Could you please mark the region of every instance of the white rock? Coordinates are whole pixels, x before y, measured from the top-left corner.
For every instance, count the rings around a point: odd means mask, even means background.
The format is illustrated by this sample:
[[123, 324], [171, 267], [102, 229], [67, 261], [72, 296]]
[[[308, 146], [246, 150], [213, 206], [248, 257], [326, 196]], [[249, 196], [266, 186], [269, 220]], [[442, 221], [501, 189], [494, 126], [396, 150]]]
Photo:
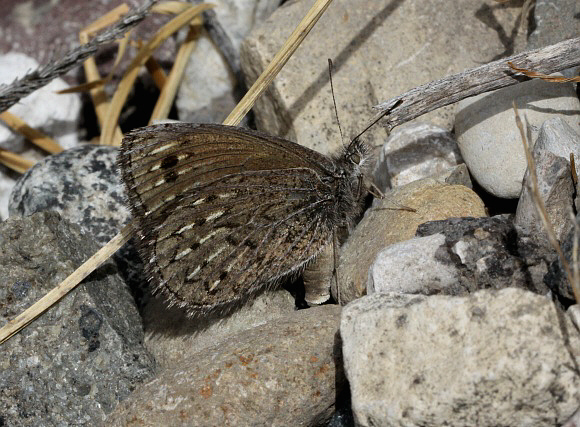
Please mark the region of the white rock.
[[429, 123], [412, 123], [396, 128], [392, 132], [381, 149], [376, 168], [375, 181], [381, 190], [400, 186], [419, 179], [434, 175], [440, 174], [462, 162], [461, 155], [453, 135], [447, 130]]
[[427, 237], [416, 238], [391, 245], [387, 247], [380, 252], [369, 270], [367, 289], [368, 294], [380, 292], [395, 292], [412, 294], [423, 293], [431, 294], [440, 292], [446, 288], [455, 285], [459, 279], [457, 275], [455, 266], [439, 262], [435, 256], [435, 252], [445, 243], [445, 236], [441, 234], [435, 234]]
[[[191, 122], [221, 122], [230, 112], [237, 103], [234, 94], [234, 89], [237, 82], [222, 54], [216, 47], [205, 30], [196, 44], [185, 71], [183, 80], [179, 88], [176, 103], [181, 120]], [[215, 12], [220, 22], [232, 42], [234, 49], [238, 50], [243, 39], [253, 26], [266, 18], [278, 7], [280, 0], [217, 0], [212, 3], [216, 5]]]
[[521, 137], [515, 122], [512, 104], [515, 101], [526, 130], [531, 134], [530, 141], [534, 142], [544, 121], [556, 117], [561, 117], [576, 132], [580, 131], [577, 114], [580, 109], [580, 102], [572, 84], [558, 84], [548, 83], [541, 80], [534, 80], [463, 100], [458, 105], [455, 122], [455, 129], [461, 153], [472, 175], [482, 187], [495, 196], [505, 198], [518, 198], [522, 188], [522, 180], [527, 166]]
[[[70, 94], [60, 95], [55, 92], [70, 87], [61, 79], [55, 79], [47, 85], [24, 98], [7, 110], [24, 120], [28, 125], [41, 131], [54, 139], [65, 149], [78, 145], [77, 129], [81, 111], [81, 103], [78, 94]], [[0, 56], [0, 84], [10, 84], [16, 79], [37, 68], [39, 64], [32, 58], [22, 53], [12, 52]], [[0, 121], [0, 147], [7, 150], [21, 155], [29, 160], [37, 161], [49, 153], [36, 149], [19, 134], [15, 133]], [[6, 168], [1, 167], [3, 172], [0, 176], [0, 218], [8, 218], [8, 198], [17, 177], [14, 173], [7, 173]]]
[[389, 293], [369, 295], [347, 305], [343, 311], [340, 330], [343, 343], [344, 366], [351, 388], [352, 406], [357, 426], [527, 426], [532, 427], [561, 425], [578, 409], [580, 402], [580, 378], [577, 367], [580, 362], [580, 337], [571, 320], [560, 312], [550, 299], [521, 289], [507, 288], [499, 291], [483, 290], [466, 297], [404, 295]]

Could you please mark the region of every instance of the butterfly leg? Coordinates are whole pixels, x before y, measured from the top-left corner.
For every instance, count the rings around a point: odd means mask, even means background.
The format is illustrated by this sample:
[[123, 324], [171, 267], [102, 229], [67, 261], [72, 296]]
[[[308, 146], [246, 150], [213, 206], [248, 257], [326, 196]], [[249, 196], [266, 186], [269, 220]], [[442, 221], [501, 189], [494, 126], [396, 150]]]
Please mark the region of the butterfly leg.
[[340, 285], [338, 275], [339, 250], [339, 241], [336, 227], [333, 230], [333, 238], [332, 242], [333, 250], [333, 275], [335, 279], [336, 289], [336, 296], [338, 304], [341, 305], [340, 290]]

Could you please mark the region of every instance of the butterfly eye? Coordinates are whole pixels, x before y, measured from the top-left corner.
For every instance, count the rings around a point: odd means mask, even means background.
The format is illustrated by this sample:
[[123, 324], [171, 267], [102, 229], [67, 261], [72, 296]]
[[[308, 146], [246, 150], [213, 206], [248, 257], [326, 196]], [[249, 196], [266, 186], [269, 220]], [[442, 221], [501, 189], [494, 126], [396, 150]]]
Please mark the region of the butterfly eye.
[[350, 159], [353, 163], [358, 165], [359, 164], [361, 160], [361, 156], [357, 153], [354, 153], [350, 155]]

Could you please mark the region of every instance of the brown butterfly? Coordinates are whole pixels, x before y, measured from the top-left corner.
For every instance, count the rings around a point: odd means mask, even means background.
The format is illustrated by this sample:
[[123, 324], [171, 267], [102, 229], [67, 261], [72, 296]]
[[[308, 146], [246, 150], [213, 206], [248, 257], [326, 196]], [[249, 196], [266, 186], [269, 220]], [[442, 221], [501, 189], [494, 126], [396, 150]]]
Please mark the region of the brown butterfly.
[[354, 217], [359, 214], [366, 191], [363, 179], [369, 164], [369, 148], [356, 138], [336, 156], [328, 157], [293, 142], [255, 131], [222, 125], [173, 123], [145, 127], [132, 131], [124, 137], [119, 157], [120, 168], [129, 196], [129, 202], [139, 240], [139, 251], [145, 262], [147, 275], [168, 298], [170, 303], [185, 307], [190, 315], [216, 310], [225, 312], [289, 275], [300, 272], [332, 239], [337, 228], [350, 225]]

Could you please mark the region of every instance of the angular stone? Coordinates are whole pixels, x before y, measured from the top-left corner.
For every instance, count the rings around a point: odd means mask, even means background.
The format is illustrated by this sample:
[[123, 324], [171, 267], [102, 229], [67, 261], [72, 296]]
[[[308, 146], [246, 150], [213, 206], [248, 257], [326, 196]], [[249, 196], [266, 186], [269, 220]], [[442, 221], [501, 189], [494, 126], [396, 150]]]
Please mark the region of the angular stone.
[[[77, 288], [24, 329], [2, 345], [0, 353], [0, 418], [6, 426], [59, 425], [99, 425], [120, 401], [124, 399], [143, 381], [151, 377], [155, 363], [143, 346], [143, 331], [135, 304], [126, 286], [119, 277], [114, 265], [108, 262], [93, 273]], [[11, 218], [0, 224], [0, 323], [2, 326], [51, 290], [98, 249], [89, 236], [54, 212], [43, 212], [23, 218]]]
[[549, 298], [515, 288], [499, 290], [483, 290], [466, 297], [400, 295], [388, 293], [369, 295], [344, 307], [341, 323], [345, 369], [351, 387], [352, 405], [357, 426], [495, 426], [499, 425], [533, 427], [561, 425], [578, 409], [580, 400], [580, 376], [577, 369], [580, 359], [580, 335], [570, 319], [555, 306]]
[[[341, 249], [338, 270], [339, 282], [341, 286], [340, 301], [344, 304], [363, 295], [366, 291], [369, 269], [379, 252], [388, 245], [409, 239], [413, 237], [419, 225], [427, 221], [457, 217], [470, 216], [474, 217], [487, 216], [482, 200], [470, 189], [461, 185], [444, 185], [429, 177], [409, 184], [394, 190], [368, 210]], [[417, 212], [409, 212], [407, 208], [415, 209]], [[331, 291], [336, 298], [336, 289]]]
[[447, 170], [463, 162], [457, 143], [451, 133], [445, 129], [428, 123], [412, 123], [394, 129], [387, 140], [382, 146], [376, 168], [375, 182], [382, 191], [406, 184], [416, 180], [443, 173]]

